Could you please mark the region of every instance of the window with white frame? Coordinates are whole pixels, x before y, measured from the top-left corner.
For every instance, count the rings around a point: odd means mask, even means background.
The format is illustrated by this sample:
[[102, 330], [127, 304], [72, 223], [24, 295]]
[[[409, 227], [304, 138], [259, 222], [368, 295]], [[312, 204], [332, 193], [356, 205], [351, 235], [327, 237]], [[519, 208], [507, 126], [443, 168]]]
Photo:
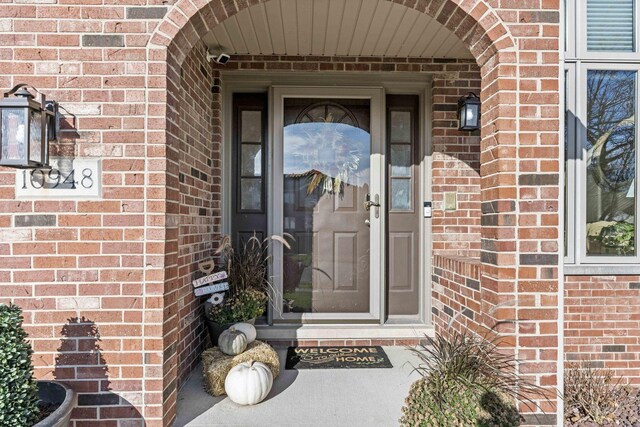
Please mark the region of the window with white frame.
[[636, 243], [638, 239], [637, 215], [639, 206], [637, 194], [638, 134], [637, 114], [640, 104], [638, 76], [640, 72], [640, 52], [638, 48], [638, 0], [566, 0], [565, 7], [566, 26], [565, 63], [565, 96], [566, 114], [565, 118], [566, 164], [565, 216], [566, 264], [591, 265], [639, 264], [640, 258]]

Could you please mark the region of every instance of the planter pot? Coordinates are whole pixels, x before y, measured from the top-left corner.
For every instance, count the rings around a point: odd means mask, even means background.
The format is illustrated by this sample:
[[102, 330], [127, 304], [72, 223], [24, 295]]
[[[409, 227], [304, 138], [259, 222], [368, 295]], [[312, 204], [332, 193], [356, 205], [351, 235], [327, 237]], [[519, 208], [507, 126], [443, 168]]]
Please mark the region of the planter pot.
[[[222, 325], [205, 318], [205, 320], [211, 341], [213, 346], [218, 346], [218, 339], [221, 333], [225, 330], [231, 327], [236, 322]], [[255, 319], [251, 319], [243, 322], [255, 324]]]
[[75, 405], [75, 392], [69, 387], [57, 381], [37, 381], [39, 399], [40, 401], [57, 407], [57, 409], [44, 419], [37, 423], [32, 427], [69, 427], [71, 412]]

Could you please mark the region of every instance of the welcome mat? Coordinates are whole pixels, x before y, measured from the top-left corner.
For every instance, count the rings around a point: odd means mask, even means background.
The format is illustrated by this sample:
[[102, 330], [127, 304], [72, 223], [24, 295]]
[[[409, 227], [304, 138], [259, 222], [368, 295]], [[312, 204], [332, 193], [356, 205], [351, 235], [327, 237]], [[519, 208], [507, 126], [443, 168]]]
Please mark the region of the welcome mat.
[[290, 370], [295, 369], [342, 369], [365, 368], [392, 368], [393, 366], [381, 346], [320, 346], [318, 347], [289, 347], [287, 352], [286, 365], [286, 369]]

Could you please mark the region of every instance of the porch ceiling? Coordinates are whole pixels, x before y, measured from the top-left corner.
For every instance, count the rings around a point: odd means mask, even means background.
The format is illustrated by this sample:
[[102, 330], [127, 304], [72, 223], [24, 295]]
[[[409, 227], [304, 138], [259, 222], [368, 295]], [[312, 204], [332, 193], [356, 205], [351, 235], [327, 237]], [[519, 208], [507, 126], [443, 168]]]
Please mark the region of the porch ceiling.
[[203, 40], [214, 52], [231, 54], [276, 55], [421, 57], [430, 58], [472, 58], [471, 54], [454, 34], [428, 15], [387, 0], [271, 0], [243, 10], [215, 27]]

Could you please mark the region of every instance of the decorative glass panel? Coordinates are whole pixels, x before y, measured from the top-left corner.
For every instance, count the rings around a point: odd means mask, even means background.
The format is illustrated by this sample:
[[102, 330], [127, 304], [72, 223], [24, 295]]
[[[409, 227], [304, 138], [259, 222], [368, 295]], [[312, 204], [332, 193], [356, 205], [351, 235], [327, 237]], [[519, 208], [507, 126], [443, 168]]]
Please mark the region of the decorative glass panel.
[[391, 175], [398, 177], [411, 177], [411, 145], [407, 144], [391, 144]]
[[407, 179], [391, 178], [391, 210], [411, 210], [411, 180]]
[[411, 132], [412, 128], [411, 123], [411, 113], [408, 111], [391, 111], [390, 115], [391, 125], [391, 142], [404, 142], [408, 143], [411, 142]]
[[339, 106], [329, 105], [327, 109], [327, 113], [326, 122], [333, 122], [345, 124], [350, 125], [355, 125], [352, 119], [348, 114], [343, 108]]
[[243, 178], [241, 181], [241, 210], [262, 210], [262, 205], [261, 201], [262, 197], [262, 180], [253, 178]]
[[242, 123], [241, 138], [242, 142], [254, 142], [258, 143], [262, 142], [262, 111], [256, 111], [246, 110], [242, 111], [241, 122]]
[[630, 256], [635, 254], [636, 194], [635, 188], [636, 168], [636, 96], [636, 71], [607, 71], [593, 70], [588, 72], [587, 109], [587, 140], [584, 146], [587, 152], [586, 209], [587, 255], [614, 256]]
[[634, 52], [634, 0], [587, 0], [587, 45], [589, 51], [607, 51], [630, 52]]
[[31, 110], [30, 129], [30, 147], [29, 160], [37, 162], [41, 160], [42, 148], [42, 120], [41, 114]]
[[242, 176], [253, 176], [260, 177], [262, 174], [262, 160], [261, 145], [255, 144], [243, 144], [241, 147], [241, 153], [242, 157], [241, 162], [241, 172]]
[[6, 109], [0, 110], [2, 115], [1, 131], [2, 139], [2, 159], [6, 159], [17, 160], [24, 159], [25, 155], [26, 141], [26, 109], [17, 108], [15, 109]]

